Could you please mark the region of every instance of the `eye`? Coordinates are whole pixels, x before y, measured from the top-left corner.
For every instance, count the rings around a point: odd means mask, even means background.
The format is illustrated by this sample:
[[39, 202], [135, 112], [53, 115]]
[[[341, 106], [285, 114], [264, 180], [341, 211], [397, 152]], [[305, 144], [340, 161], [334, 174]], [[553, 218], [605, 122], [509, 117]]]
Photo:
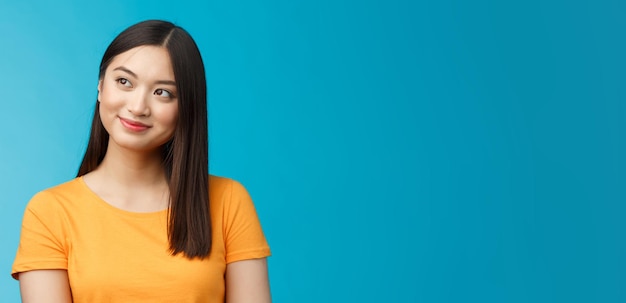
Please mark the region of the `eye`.
[[166, 90], [162, 89], [156, 89], [154, 93], [155, 95], [159, 96], [163, 96], [168, 98], [172, 98], [173, 96], [174, 95], [170, 92]]
[[116, 81], [117, 82], [122, 85], [126, 87], [132, 87], [132, 85], [128, 79], [123, 78], [120, 78], [116, 79]]

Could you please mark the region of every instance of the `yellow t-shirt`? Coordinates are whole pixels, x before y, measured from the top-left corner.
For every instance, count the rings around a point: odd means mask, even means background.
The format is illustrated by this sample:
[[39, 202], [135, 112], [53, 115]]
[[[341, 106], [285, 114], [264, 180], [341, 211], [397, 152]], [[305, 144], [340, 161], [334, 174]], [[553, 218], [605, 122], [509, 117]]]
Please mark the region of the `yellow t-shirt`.
[[28, 204], [24, 215], [19, 246], [12, 270], [13, 277], [17, 279], [17, 273], [36, 269], [67, 269], [74, 303], [123, 302], [224, 302], [224, 277], [226, 264], [241, 260], [267, 257], [271, 254], [252, 202], [245, 188], [238, 182], [225, 178], [209, 176], [210, 215], [212, 226], [212, 248], [209, 258], [189, 260], [182, 255], [171, 256], [168, 250], [167, 225], [167, 211], [144, 213], [129, 212], [114, 207], [101, 199], [88, 188], [81, 177], [36, 194]]

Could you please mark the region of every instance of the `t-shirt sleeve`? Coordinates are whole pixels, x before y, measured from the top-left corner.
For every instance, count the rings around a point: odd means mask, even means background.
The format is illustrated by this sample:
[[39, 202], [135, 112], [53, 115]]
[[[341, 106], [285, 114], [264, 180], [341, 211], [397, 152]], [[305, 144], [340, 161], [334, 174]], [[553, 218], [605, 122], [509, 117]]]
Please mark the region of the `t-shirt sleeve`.
[[13, 278], [18, 279], [18, 273], [28, 271], [42, 269], [67, 269], [66, 239], [63, 224], [64, 219], [54, 195], [46, 192], [40, 192], [33, 197], [29, 202], [24, 213], [21, 230], [19, 245], [12, 269], [12, 274]]
[[238, 181], [230, 181], [231, 189], [230, 201], [226, 201], [224, 209], [224, 221], [223, 230], [226, 252], [226, 263], [249, 259], [253, 259], [266, 257], [271, 254], [270, 249], [262, 230], [261, 225], [251, 198], [246, 189]]

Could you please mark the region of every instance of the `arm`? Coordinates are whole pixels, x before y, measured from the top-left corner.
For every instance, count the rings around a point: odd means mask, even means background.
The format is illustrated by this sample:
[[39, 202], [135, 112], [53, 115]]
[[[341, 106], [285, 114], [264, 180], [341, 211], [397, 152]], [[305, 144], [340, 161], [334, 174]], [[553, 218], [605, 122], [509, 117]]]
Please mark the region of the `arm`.
[[226, 303], [271, 303], [271, 298], [269, 284], [268, 271], [266, 258], [260, 258], [233, 262], [228, 264], [226, 268]]
[[24, 303], [38, 303], [42, 302], [49, 303], [68, 303], [72, 302], [71, 294], [67, 272], [66, 270], [36, 270], [19, 273], [20, 290], [22, 301]]

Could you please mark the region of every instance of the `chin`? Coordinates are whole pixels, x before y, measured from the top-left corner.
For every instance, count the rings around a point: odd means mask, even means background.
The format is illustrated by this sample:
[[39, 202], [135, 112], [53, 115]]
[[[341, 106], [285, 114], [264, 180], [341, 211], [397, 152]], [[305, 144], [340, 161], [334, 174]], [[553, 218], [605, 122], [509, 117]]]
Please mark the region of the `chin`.
[[155, 152], [160, 150], [164, 144], [157, 144], [152, 140], [147, 139], [145, 140], [129, 140], [125, 138], [123, 139], [111, 138], [109, 144], [114, 144], [125, 150], [133, 151], [138, 152], [150, 153]]

